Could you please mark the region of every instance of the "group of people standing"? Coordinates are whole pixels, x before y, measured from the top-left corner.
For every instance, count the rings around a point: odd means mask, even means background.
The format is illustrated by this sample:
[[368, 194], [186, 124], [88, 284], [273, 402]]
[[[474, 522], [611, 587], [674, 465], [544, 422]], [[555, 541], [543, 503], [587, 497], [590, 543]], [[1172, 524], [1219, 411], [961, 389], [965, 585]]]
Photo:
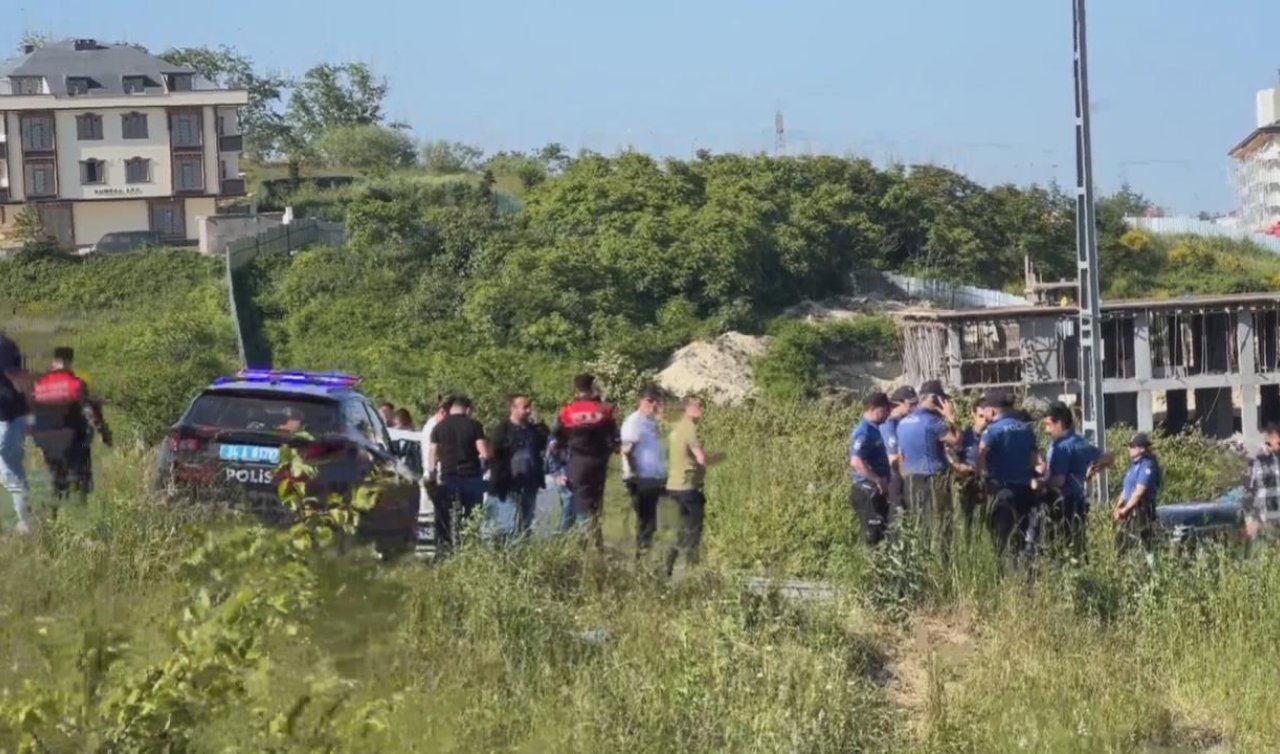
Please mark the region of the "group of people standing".
[[[621, 454], [623, 479], [636, 519], [636, 544], [638, 556], [650, 550], [656, 532], [658, 503], [669, 495], [680, 510], [681, 523], [676, 545], [666, 556], [668, 573], [682, 551], [691, 564], [697, 560], [705, 508], [704, 484], [706, 468], [713, 461], [704, 451], [698, 431], [703, 406], [697, 397], [684, 397], [682, 415], [672, 428], [664, 449], [657, 424], [663, 409], [663, 394], [650, 388], [642, 392], [635, 410], [619, 426], [613, 406], [603, 400], [591, 374], [580, 374], [573, 380], [574, 399], [561, 409], [550, 426], [536, 418], [527, 395], [511, 395], [507, 415], [488, 432], [473, 416], [473, 403], [463, 395], [441, 395], [419, 436], [424, 489], [419, 528], [435, 531], [435, 548], [443, 554], [456, 544], [458, 526], [489, 500], [514, 511], [514, 536], [525, 536], [532, 527], [539, 492], [553, 480], [561, 502], [559, 531], [582, 530], [597, 547], [603, 545], [600, 521], [611, 458]], [[391, 406], [383, 404], [391, 415], [392, 436], [409, 437]]]
[[[56, 347], [48, 370], [36, 376], [26, 371], [21, 353], [13, 341], [0, 332], [0, 486], [10, 495], [17, 518], [16, 530], [22, 534], [31, 531], [33, 522], [28, 501], [29, 487], [25, 465], [25, 446], [27, 434], [31, 435], [49, 472], [55, 497], [60, 505], [74, 489], [82, 505], [92, 488], [92, 441], [96, 434], [106, 446], [112, 443], [111, 431], [103, 419], [99, 403], [91, 397], [87, 383], [72, 370], [74, 352], [68, 347]], [[58, 509], [57, 505], [50, 508], [50, 516], [56, 516]]]
[[[1088, 481], [1115, 463], [1115, 454], [1101, 452], [1076, 433], [1072, 408], [1061, 402], [1053, 404], [1041, 421], [1050, 442], [1042, 454], [1031, 417], [1016, 408], [1012, 394], [1004, 391], [989, 391], [973, 408], [968, 427], [960, 428], [952, 400], [939, 380], [925, 381], [918, 392], [910, 386], [899, 387], [893, 394], [875, 393], [865, 401], [863, 417], [850, 434], [849, 463], [853, 482], [851, 502], [867, 545], [876, 546], [885, 538], [894, 515], [908, 515], [945, 560], [950, 554], [957, 496], [966, 536], [980, 523], [986, 525], [999, 555], [1031, 559], [1044, 543], [1061, 543], [1072, 557], [1084, 557], [1089, 506]], [[1111, 515], [1118, 524], [1117, 546], [1125, 550], [1139, 546], [1149, 552], [1153, 549], [1161, 471], [1148, 434], [1138, 433], [1128, 442], [1129, 467]]]

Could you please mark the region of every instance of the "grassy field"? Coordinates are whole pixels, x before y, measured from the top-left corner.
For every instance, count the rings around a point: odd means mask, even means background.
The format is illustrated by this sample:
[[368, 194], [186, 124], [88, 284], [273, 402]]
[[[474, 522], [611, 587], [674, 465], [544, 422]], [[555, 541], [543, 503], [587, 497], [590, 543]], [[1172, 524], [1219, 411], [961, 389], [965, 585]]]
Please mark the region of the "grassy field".
[[[856, 546], [838, 467], [841, 415], [764, 413], [717, 416], [707, 430], [732, 461], [711, 475], [707, 564], [668, 581], [631, 557], [629, 516], [616, 482], [610, 484], [608, 557], [586, 556], [578, 543], [552, 540], [501, 552], [478, 546], [441, 565], [377, 563], [365, 550], [287, 558], [273, 553], [271, 535], [217, 516], [166, 509], [148, 501], [141, 481], [148, 458], [141, 447], [98, 453], [99, 487], [86, 510], [72, 510], [33, 536], [0, 538], [0, 567], [10, 574], [0, 608], [0, 748], [13, 749], [19, 730], [37, 733], [52, 751], [98, 749], [107, 740], [128, 751], [159, 750], [155, 736], [188, 742], [191, 751], [491, 751], [1118, 752], [1273, 751], [1280, 742], [1280, 709], [1273, 691], [1280, 682], [1280, 557], [1269, 551], [1245, 559], [1214, 552], [1187, 563], [1162, 558], [1153, 569], [1112, 555], [1107, 521], [1093, 520], [1091, 560], [1082, 568], [1044, 567], [1034, 581], [1000, 572], [982, 537], [963, 545], [945, 568], [908, 535], [875, 558]], [[745, 574], [821, 576], [838, 590], [832, 601], [802, 602], [746, 588]], [[143, 686], [170, 722], [162, 724], [119, 701]], [[279, 607], [278, 621], [252, 619], [257, 601]], [[178, 682], [165, 673], [189, 665], [204, 669]], [[33, 468], [38, 505], [48, 489]]]

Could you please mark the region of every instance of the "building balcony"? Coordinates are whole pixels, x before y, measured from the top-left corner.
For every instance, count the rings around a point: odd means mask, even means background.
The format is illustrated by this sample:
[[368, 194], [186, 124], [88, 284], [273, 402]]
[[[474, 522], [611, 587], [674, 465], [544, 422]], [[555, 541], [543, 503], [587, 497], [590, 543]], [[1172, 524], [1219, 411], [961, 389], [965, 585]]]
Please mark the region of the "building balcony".
[[221, 183], [221, 193], [225, 196], [242, 196], [246, 194], [246, 184], [244, 179], [223, 179]]
[[243, 136], [238, 135], [224, 135], [219, 137], [219, 152], [241, 152], [243, 144]]

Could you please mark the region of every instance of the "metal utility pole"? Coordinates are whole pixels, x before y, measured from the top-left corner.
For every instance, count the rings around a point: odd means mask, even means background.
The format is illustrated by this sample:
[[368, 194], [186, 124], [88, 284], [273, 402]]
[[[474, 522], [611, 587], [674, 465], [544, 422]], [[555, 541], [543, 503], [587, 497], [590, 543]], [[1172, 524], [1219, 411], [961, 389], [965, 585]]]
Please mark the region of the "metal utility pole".
[[[1076, 217], [1078, 262], [1082, 428], [1085, 438], [1102, 450], [1106, 450], [1102, 365], [1103, 355], [1101, 335], [1099, 270], [1092, 157], [1087, 60], [1086, 0], [1074, 0], [1074, 52], [1077, 178]], [[1105, 478], [1093, 488], [1099, 503], [1105, 504], [1106, 487]]]

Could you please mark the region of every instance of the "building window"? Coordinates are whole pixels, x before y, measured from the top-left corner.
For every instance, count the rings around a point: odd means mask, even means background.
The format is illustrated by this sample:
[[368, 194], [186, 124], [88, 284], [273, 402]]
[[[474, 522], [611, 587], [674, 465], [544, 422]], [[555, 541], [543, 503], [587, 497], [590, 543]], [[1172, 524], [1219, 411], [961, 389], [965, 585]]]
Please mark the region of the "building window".
[[185, 112], [172, 114], [170, 120], [173, 146], [180, 147], [197, 147], [201, 145], [201, 118], [199, 113]]
[[175, 191], [184, 192], [198, 192], [204, 190], [202, 164], [202, 158], [198, 155], [179, 155], [174, 157], [174, 175]]
[[175, 74], [170, 74], [168, 78], [169, 88], [170, 91], [191, 91], [193, 88], [193, 75], [186, 73], [177, 73]]
[[103, 124], [102, 117], [96, 114], [87, 113], [76, 116], [77, 128], [77, 135], [79, 140], [103, 140]]
[[67, 83], [67, 93], [70, 95], [85, 95], [89, 93], [90, 89], [97, 85], [89, 77], [68, 77], [66, 81]]
[[21, 136], [24, 151], [52, 151], [54, 147], [54, 125], [52, 115], [22, 115], [20, 121]]
[[126, 183], [145, 183], [150, 182], [150, 160], [139, 157], [129, 159], [125, 161], [126, 170]]
[[38, 95], [44, 93], [43, 82], [43, 77], [27, 76], [21, 76], [19, 77], [10, 77], [11, 91], [16, 95]]
[[123, 138], [128, 139], [144, 139], [148, 138], [148, 128], [147, 115], [143, 113], [133, 112], [122, 115], [122, 126]]
[[29, 159], [24, 162], [26, 190], [28, 196], [39, 198], [44, 197], [51, 197], [56, 195], [56, 166], [54, 160], [44, 159]]
[[124, 76], [122, 80], [122, 85], [123, 91], [127, 94], [140, 94], [144, 93], [147, 85], [147, 80], [145, 76]]
[[91, 159], [80, 162], [81, 174], [81, 183], [84, 185], [101, 184], [105, 182], [105, 163], [101, 160]]

